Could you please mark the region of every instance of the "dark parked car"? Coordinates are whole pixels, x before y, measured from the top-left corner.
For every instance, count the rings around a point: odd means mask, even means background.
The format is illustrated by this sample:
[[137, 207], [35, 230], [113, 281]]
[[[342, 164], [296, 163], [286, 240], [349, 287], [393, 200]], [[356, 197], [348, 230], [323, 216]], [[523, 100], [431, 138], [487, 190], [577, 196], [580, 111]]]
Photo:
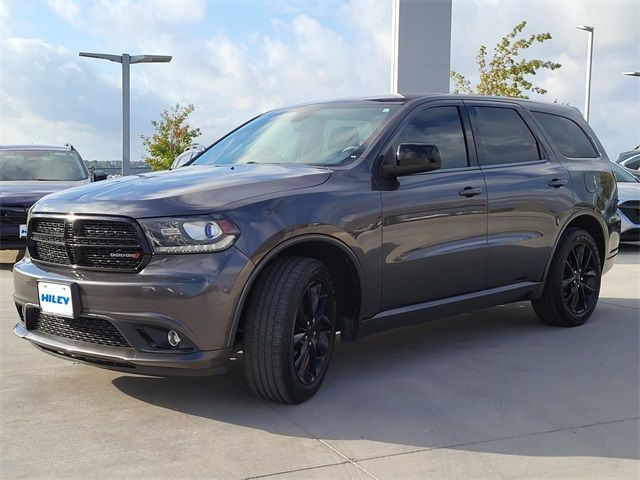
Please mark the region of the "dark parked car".
[[[79, 154], [72, 146], [16, 145], [12, 146], [0, 146], [0, 249], [25, 249], [27, 211], [36, 201], [47, 194], [91, 182], [91, 177]], [[103, 179], [107, 177], [96, 172], [95, 179]]]
[[615, 179], [603, 148], [577, 110], [564, 106], [501, 98], [428, 95], [384, 97], [310, 104], [267, 112], [234, 130], [201, 153], [188, 168], [116, 179], [47, 196], [35, 205], [29, 219], [28, 254], [14, 269], [15, 299], [20, 318], [14, 332], [52, 355], [131, 373], [196, 375], [224, 372], [231, 357], [241, 354], [250, 387], [260, 396], [277, 402], [302, 402], [318, 390], [328, 369], [337, 330], [347, 342], [383, 330], [502, 303], [531, 300], [536, 314], [547, 324], [573, 328], [587, 321], [596, 307], [602, 274], [612, 267], [618, 248], [620, 226]]

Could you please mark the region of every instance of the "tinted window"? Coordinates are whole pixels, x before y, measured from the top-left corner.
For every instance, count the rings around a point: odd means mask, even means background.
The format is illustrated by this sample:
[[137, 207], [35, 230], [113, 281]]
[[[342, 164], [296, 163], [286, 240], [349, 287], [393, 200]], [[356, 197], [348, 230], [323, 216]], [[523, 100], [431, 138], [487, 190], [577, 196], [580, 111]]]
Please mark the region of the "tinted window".
[[73, 151], [18, 150], [2, 150], [0, 154], [0, 181], [9, 181], [37, 180], [42, 181], [79, 181], [87, 178], [87, 173], [78, 154]]
[[468, 161], [465, 140], [462, 125], [457, 107], [437, 107], [425, 109], [413, 117], [400, 133], [394, 142], [393, 148], [395, 152], [400, 143], [419, 143], [436, 145], [440, 153], [442, 164], [441, 169], [468, 167]]
[[567, 118], [556, 115], [537, 112], [531, 112], [541, 124], [551, 139], [563, 156], [570, 158], [595, 158], [599, 155], [585, 133], [575, 122]]
[[537, 141], [517, 111], [509, 108], [483, 107], [471, 107], [469, 110], [472, 122], [476, 146], [480, 162], [485, 165], [502, 164], [533, 161], [542, 158]]

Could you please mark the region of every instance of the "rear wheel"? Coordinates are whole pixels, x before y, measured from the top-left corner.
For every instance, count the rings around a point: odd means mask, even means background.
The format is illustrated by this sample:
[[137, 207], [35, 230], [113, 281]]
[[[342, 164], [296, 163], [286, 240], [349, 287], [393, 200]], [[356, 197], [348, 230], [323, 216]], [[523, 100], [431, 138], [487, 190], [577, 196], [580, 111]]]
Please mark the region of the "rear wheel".
[[532, 301], [533, 308], [539, 318], [550, 325], [569, 327], [582, 325], [590, 318], [597, 304], [601, 281], [601, 263], [596, 243], [588, 233], [580, 229], [570, 228], [564, 235], [553, 259], [547, 278], [542, 296], [538, 299]]
[[299, 257], [285, 257], [278, 260], [263, 274], [252, 292], [247, 306], [244, 348], [245, 373], [251, 389], [258, 395], [268, 400], [285, 403], [300, 403], [314, 395], [319, 388], [326, 374], [334, 346], [336, 323], [336, 306], [334, 286], [329, 272], [323, 264], [315, 259]]

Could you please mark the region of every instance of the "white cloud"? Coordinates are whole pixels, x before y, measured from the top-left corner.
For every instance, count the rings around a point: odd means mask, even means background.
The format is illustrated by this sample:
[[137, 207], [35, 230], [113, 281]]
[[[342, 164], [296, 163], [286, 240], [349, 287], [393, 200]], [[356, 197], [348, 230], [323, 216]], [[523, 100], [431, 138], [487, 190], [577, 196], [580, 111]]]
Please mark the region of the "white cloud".
[[[2, 127], [0, 131], [0, 143], [50, 143], [55, 144], [72, 143], [88, 158], [118, 158], [120, 114], [119, 108], [120, 86], [109, 85], [100, 79], [76, 54], [61, 47], [55, 47], [36, 39], [10, 38], [4, 40], [0, 46], [0, 70], [11, 73], [2, 77], [1, 94], [1, 106]], [[157, 102], [144, 97], [138, 103], [138, 109], [144, 109]]]
[[10, 26], [11, 22], [10, 21], [11, 13], [8, 2], [4, 2], [0, 1], [0, 38], [4, 38], [9, 35], [10, 31]]
[[583, 110], [584, 100], [587, 47], [587, 33], [576, 29], [576, 25], [591, 25], [595, 27], [593, 72], [590, 113], [590, 123], [611, 157], [615, 159], [621, 151], [628, 149], [640, 142], [640, 80], [622, 76], [621, 72], [635, 69], [640, 63], [640, 30], [636, 27], [640, 22], [640, 4], [636, 1], [538, 1], [518, 0], [507, 2], [454, 0], [452, 35], [452, 68], [477, 80], [475, 56], [481, 43], [491, 48], [521, 20], [527, 20], [526, 33], [550, 32], [553, 38], [542, 45], [533, 47], [525, 54], [529, 59], [534, 57], [558, 61], [563, 66], [554, 72], [542, 72], [534, 80], [549, 91], [545, 96], [532, 95], [533, 99], [569, 103]]
[[83, 28], [88, 33], [99, 38], [117, 51], [128, 51], [135, 47], [140, 48], [150, 53], [155, 53], [155, 42], [159, 39], [181, 38], [189, 36], [191, 26], [205, 19], [206, 5], [204, 0], [166, 0], [153, 2], [142, 0], [120, 0], [114, 1], [100, 0], [85, 6]]
[[[364, 8], [354, 29], [357, 39], [350, 44], [337, 32], [304, 13], [279, 22], [272, 31], [252, 35], [243, 41], [232, 40], [225, 31], [212, 32], [203, 39], [190, 36], [188, 25], [205, 15], [195, 7], [189, 14], [177, 14], [178, 4], [163, 3], [163, 11], [154, 11], [147, 20], [141, 21], [142, 9], [148, 10], [148, 3], [124, 2], [102, 3], [80, 9], [79, 29], [90, 28], [92, 35], [101, 37], [105, 51], [170, 54], [174, 57], [170, 64], [147, 64], [132, 66], [132, 158], [141, 158], [142, 146], [136, 135], [142, 131], [148, 133], [151, 120], [157, 117], [161, 109], [176, 103], [195, 103], [196, 111], [191, 119], [205, 134], [201, 141], [210, 142], [244, 120], [265, 110], [288, 104], [318, 99], [384, 92], [388, 84], [388, 51], [377, 47], [375, 42], [384, 42], [384, 34], [372, 42], [371, 32], [380, 31], [386, 22], [380, 8]], [[4, 45], [5, 70], [24, 76], [23, 81], [3, 84], [2, 91], [17, 107], [11, 112], [3, 112], [3, 117], [18, 128], [6, 129], [1, 135], [2, 142], [13, 141], [55, 141], [50, 134], [58, 129], [65, 142], [76, 136], [86, 140], [72, 140], [83, 147], [82, 153], [89, 158], [102, 157], [115, 158], [119, 157], [119, 99], [120, 71], [115, 64], [98, 65], [92, 61], [79, 58], [69, 51], [39, 41], [13, 38]], [[344, 6], [353, 13], [364, 6], [354, 3]], [[91, 145], [88, 140], [100, 137], [98, 132], [103, 132], [102, 142]]]
[[[177, 101], [196, 105], [193, 123], [204, 131], [202, 142], [209, 142], [244, 120], [264, 110], [288, 104], [327, 98], [388, 92], [389, 78], [391, 5], [389, 1], [351, 1], [343, 4], [271, 3], [272, 17], [260, 31], [224, 31], [208, 27], [216, 6], [199, 0], [155, 2], [124, 0], [91, 3], [55, 2], [52, 10], [74, 27], [81, 41], [65, 50], [41, 40], [10, 37], [0, 48], [2, 67], [2, 126], [0, 141], [71, 141], [81, 145], [87, 158], [118, 158], [120, 150], [120, 71], [117, 65], [77, 58], [76, 53], [87, 43], [98, 44], [101, 51], [167, 54], [174, 55], [171, 64], [148, 64], [132, 66], [132, 158], [140, 158], [143, 149], [136, 134], [149, 131], [152, 118]], [[593, 23], [596, 27], [596, 39], [592, 107], [593, 126], [612, 156], [627, 146], [639, 143], [640, 80], [621, 76], [620, 72], [638, 68], [638, 11], [637, 2], [454, 1], [452, 55], [452, 67], [472, 77], [476, 70], [474, 59], [480, 43], [492, 46], [521, 19], [529, 20], [528, 32], [550, 31], [555, 38], [530, 52], [542, 58], [558, 59], [563, 65], [559, 71], [541, 74], [537, 80], [550, 91], [546, 98], [582, 106], [587, 35], [573, 28], [576, 24]]]
[[47, 4], [50, 9], [57, 15], [66, 21], [74, 24], [78, 22], [80, 14], [80, 4], [74, 0], [47, 0]]

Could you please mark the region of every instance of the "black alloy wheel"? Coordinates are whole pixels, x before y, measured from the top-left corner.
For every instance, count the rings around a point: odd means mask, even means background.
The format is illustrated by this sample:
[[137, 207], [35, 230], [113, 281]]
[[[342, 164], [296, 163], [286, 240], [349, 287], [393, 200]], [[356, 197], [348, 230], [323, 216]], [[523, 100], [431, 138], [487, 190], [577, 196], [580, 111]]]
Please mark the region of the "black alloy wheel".
[[602, 264], [597, 243], [589, 233], [579, 228], [569, 228], [561, 238], [552, 259], [541, 296], [532, 300], [532, 305], [537, 316], [546, 323], [554, 326], [573, 327], [584, 324], [592, 315], [597, 305], [600, 289]]
[[260, 276], [248, 300], [243, 344], [245, 373], [250, 387], [256, 394], [267, 400], [291, 404], [303, 402], [313, 396], [320, 387], [327, 372], [334, 346], [338, 311], [335, 290], [331, 274], [325, 265], [316, 259], [301, 257], [284, 257], [274, 260]]
[[584, 242], [580, 242], [573, 245], [565, 261], [564, 268], [564, 273], [562, 285], [563, 289], [563, 298], [568, 309], [575, 315], [580, 315], [589, 310], [597, 300], [596, 291], [596, 278], [598, 274], [596, 268], [596, 259], [591, 250], [589, 245]]
[[296, 374], [300, 382], [305, 385], [313, 385], [317, 378], [322, 376], [328, 364], [328, 359], [333, 338], [332, 325], [336, 323], [330, 317], [331, 313], [328, 303], [329, 294], [327, 285], [320, 281], [315, 281], [308, 286], [299, 303], [296, 313], [293, 336], [293, 358]]

